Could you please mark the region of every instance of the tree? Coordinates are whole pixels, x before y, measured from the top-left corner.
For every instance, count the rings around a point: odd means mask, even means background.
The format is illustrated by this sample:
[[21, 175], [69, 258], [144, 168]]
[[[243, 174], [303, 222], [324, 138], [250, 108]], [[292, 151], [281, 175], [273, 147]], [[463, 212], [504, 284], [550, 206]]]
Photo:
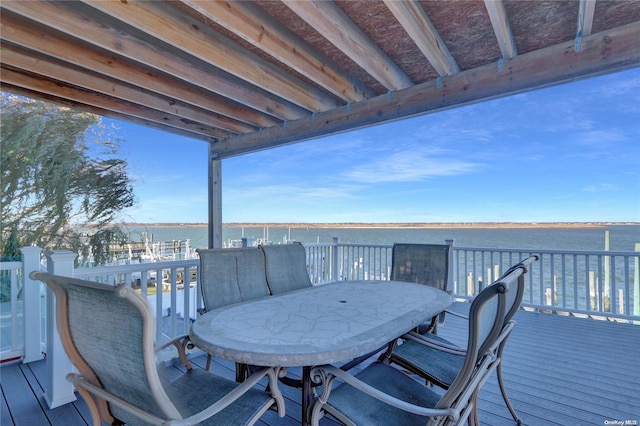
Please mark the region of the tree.
[[133, 186], [127, 172], [127, 161], [117, 157], [120, 140], [111, 129], [107, 129], [99, 116], [78, 111], [65, 107], [0, 92], [2, 120], [0, 128], [0, 147], [2, 235], [3, 240], [18, 241], [22, 245], [35, 245], [49, 249], [66, 249], [89, 252], [89, 244], [82, 244], [81, 234], [89, 230], [94, 244], [105, 244], [122, 235], [112, 224], [118, 213], [134, 204]]

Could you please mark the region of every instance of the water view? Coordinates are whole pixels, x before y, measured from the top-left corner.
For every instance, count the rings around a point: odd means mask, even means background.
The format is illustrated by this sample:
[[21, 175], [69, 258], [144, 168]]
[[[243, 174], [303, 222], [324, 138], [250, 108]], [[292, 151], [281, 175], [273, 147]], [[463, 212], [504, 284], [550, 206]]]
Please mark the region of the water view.
[[[573, 250], [603, 250], [605, 246], [605, 232], [609, 230], [611, 251], [634, 251], [636, 243], [640, 243], [640, 225], [606, 225], [594, 227], [576, 227], [470, 228], [366, 228], [264, 227], [223, 227], [223, 238], [225, 242], [246, 237], [253, 240], [268, 240], [275, 244], [290, 241], [298, 241], [304, 243], [331, 243], [337, 236], [342, 244], [391, 244], [395, 242], [442, 243], [447, 239], [454, 239], [456, 246], [479, 247]], [[190, 240], [190, 246], [194, 248], [207, 247], [207, 228], [203, 226], [150, 226], [139, 225], [126, 228], [132, 241], [143, 241], [146, 235], [152, 241]]]

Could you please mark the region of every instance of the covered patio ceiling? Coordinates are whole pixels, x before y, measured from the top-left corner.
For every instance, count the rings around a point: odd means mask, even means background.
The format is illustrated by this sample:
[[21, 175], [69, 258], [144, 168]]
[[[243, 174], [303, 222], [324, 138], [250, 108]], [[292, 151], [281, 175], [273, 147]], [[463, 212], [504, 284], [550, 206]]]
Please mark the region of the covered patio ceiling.
[[581, 0], [555, 1], [524, 0], [330, 1], [131, 1], [1, 1], [1, 89], [39, 99], [50, 100], [109, 117], [145, 125], [209, 142], [213, 157], [219, 159], [453, 107], [628, 68], [640, 66], [640, 1]]

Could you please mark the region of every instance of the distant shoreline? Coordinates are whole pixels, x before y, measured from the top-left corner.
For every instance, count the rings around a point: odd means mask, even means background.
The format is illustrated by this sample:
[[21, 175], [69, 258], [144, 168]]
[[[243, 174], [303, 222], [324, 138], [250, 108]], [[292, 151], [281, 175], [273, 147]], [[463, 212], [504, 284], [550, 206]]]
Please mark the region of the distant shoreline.
[[[599, 228], [612, 225], [617, 226], [639, 226], [640, 222], [545, 222], [531, 223], [509, 222], [471, 222], [467, 223], [224, 223], [222, 227], [231, 228], [239, 228], [243, 227], [248, 228], [396, 228], [400, 229], [405, 228]], [[119, 225], [125, 227], [186, 227], [199, 228], [209, 226], [205, 223], [126, 223]]]

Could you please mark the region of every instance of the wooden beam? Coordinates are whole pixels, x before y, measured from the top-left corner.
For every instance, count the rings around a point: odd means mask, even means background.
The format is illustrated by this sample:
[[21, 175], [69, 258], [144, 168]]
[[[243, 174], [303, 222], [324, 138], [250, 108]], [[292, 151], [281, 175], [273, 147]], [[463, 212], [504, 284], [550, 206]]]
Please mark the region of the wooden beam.
[[503, 0], [485, 0], [484, 3], [490, 18], [490, 20], [500, 48], [503, 59], [512, 59], [518, 54], [516, 45], [506, 12]]
[[209, 155], [208, 168], [208, 248], [223, 248], [223, 243], [222, 198], [222, 161], [214, 157], [211, 152], [211, 146], [209, 146], [208, 157]]
[[577, 37], [590, 35], [592, 31], [592, 27], [596, 4], [596, 0], [580, 0], [579, 6], [579, 10], [577, 32]]
[[137, 38], [127, 33], [120, 27], [112, 26], [110, 20], [100, 19], [88, 13], [76, 3], [64, 2], [53, 3], [37, 0], [27, 2], [16, 0], [3, 0], [0, 4], [4, 21], [4, 11], [9, 10], [24, 17], [60, 31], [85, 42], [101, 48], [118, 56], [123, 56], [131, 60], [208, 90], [215, 88], [215, 92], [234, 101], [283, 120], [291, 120], [308, 114], [307, 110], [254, 86], [212, 67], [204, 67], [202, 63], [193, 58], [178, 56], [170, 49], [162, 48], [148, 41]]
[[360, 101], [374, 96], [374, 92], [365, 85], [318, 51], [253, 3], [245, 1], [210, 1], [182, 0], [182, 2], [200, 13], [278, 60], [345, 101], [350, 102]]
[[267, 129], [260, 133], [242, 135], [213, 143], [212, 149], [222, 158], [352, 130], [486, 100], [510, 95], [539, 88], [634, 67], [640, 67], [640, 21], [583, 38], [584, 49], [580, 52], [574, 52], [572, 41], [520, 55], [506, 62], [500, 73], [495, 64], [489, 64], [442, 79], [443, 86], [439, 89], [432, 80], [413, 87], [353, 104], [349, 108], [343, 107], [311, 117], [289, 122], [286, 126], [278, 126]]
[[64, 36], [58, 32], [50, 30], [46, 27], [8, 11], [2, 11], [2, 26], [3, 30], [0, 34], [3, 43], [8, 42], [42, 54], [127, 83], [139, 86], [150, 91], [177, 101], [192, 105], [211, 112], [235, 119], [255, 127], [269, 127], [282, 122], [271, 116], [247, 107], [211, 92], [196, 90], [185, 82], [148, 68], [141, 68], [131, 61], [115, 55], [109, 55], [106, 51]]
[[419, 48], [440, 76], [447, 76], [459, 73], [460, 69], [436, 29], [433, 25], [425, 12], [417, 2], [413, 1], [384, 0], [385, 4]]
[[221, 69], [256, 86], [264, 89], [280, 97], [311, 111], [324, 111], [335, 107], [340, 104], [331, 96], [311, 85], [300, 80], [220, 34], [204, 24], [185, 14], [180, 14], [171, 6], [165, 2], [140, 2], [112, 0], [82, 0], [98, 10], [113, 17], [177, 48], [211, 65]]
[[60, 82], [47, 79], [39, 75], [34, 76], [19, 70], [10, 69], [2, 65], [0, 78], [2, 82], [10, 85], [24, 88], [58, 98], [64, 98], [79, 104], [91, 105], [101, 109], [111, 111], [135, 118], [185, 130], [193, 134], [197, 134], [202, 139], [206, 138], [217, 139], [226, 138], [228, 134], [218, 129], [197, 123], [190, 122], [177, 116], [146, 108], [115, 98], [89, 91]]
[[411, 87], [413, 83], [408, 75], [403, 71], [332, 1], [326, 0], [308, 0], [306, 1], [287, 1], [283, 3], [304, 20], [324, 37], [378, 81], [390, 90], [397, 90], [402, 88]]
[[143, 91], [132, 86], [71, 66], [50, 59], [34, 52], [25, 51], [4, 42], [0, 47], [0, 55], [4, 64], [36, 74], [84, 88], [88, 90], [114, 97], [148, 108], [179, 116], [195, 123], [200, 123], [208, 127], [215, 127], [230, 133], [248, 133], [257, 129], [246, 124], [187, 105]]
[[[134, 117], [114, 111], [104, 109], [91, 105], [84, 104], [31, 89], [12, 85], [3, 81], [0, 84], [0, 89], [7, 92], [26, 97], [67, 106], [76, 110], [90, 113], [143, 126], [160, 130], [168, 133], [200, 140], [204, 142], [212, 142], [218, 139], [193, 133], [183, 129], [167, 126], [162, 124]], [[4, 73], [5, 69], [0, 69], [0, 73]]]

